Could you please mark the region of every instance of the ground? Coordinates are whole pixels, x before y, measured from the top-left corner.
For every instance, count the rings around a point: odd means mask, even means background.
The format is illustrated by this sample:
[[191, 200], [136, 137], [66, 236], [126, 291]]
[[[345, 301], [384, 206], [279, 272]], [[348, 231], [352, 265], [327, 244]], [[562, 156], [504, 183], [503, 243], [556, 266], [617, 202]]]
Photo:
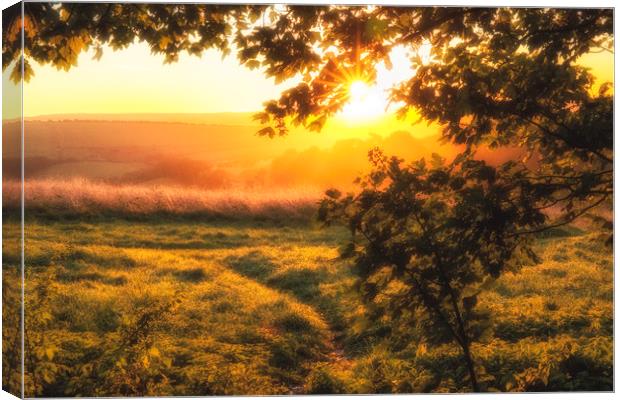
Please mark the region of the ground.
[[[181, 218], [65, 220], [39, 220], [35, 218], [26, 221], [26, 347], [27, 395], [63, 396], [256, 394], [417, 392], [468, 391], [459, 351], [454, 345], [430, 346], [409, 327], [394, 327], [368, 311], [356, 292], [353, 266], [338, 257], [338, 248], [348, 236], [347, 230], [300, 222], [285, 224], [261, 220], [229, 221], [224, 220], [196, 221]], [[537, 239], [535, 248], [542, 262], [502, 276], [480, 297], [478, 308], [490, 316], [490, 325], [473, 349], [484, 390], [612, 390], [613, 261], [611, 248], [605, 246], [603, 234], [570, 228]], [[8, 242], [2, 252], [6, 265], [19, 261], [19, 246]], [[16, 221], [5, 224], [5, 237], [19, 231]], [[4, 280], [10, 282], [18, 276], [5, 267]]]

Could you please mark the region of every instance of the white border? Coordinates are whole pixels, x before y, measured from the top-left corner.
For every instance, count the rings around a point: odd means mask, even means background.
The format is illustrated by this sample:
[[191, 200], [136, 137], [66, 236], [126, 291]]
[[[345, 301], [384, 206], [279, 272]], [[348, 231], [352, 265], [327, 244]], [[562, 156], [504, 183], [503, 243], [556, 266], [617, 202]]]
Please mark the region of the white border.
[[[559, 7], [614, 8], [614, 22], [618, 17], [618, 11], [615, 7], [615, 2], [611, 0], [598, 0], [588, 1], [564, 0], [520, 1], [516, 2], [485, 0], [468, 1], [464, 0], [450, 0], [443, 3], [435, 1], [421, 0], [378, 0], [374, 1], [354, 0], [339, 0], [335, 1], [315, 0], [295, 0], [288, 2], [280, 2], [291, 4], [348, 4], [353, 5], [366, 4], [414, 6], [436, 5], [451, 6], [484, 6], [495, 7], [499, 6], [522, 7]], [[397, 395], [372, 395], [373, 399], [389, 400], [391, 398], [424, 400], [442, 398], [449, 398], [463, 396], [467, 399], [484, 399], [493, 400], [505, 398], [509, 400], [536, 399], [560, 399], [564, 400], [591, 399], [612, 399], [616, 397], [614, 393], [595, 393], [564, 392], [560, 393], [491, 393], [471, 394], [435, 394]], [[614, 251], [614, 336], [617, 331], [619, 316], [618, 310], [615, 306], [615, 294], [620, 282], [615, 268], [619, 259], [618, 254]], [[225, 1], [198, 1], [194, 3], [238, 3], [270, 4], [281, 3], [277, 1], [259, 0], [247, 1], [237, 0]], [[614, 389], [619, 380], [619, 370], [615, 365], [617, 350], [616, 337], [614, 337]], [[361, 395], [325, 395], [320, 398], [336, 398], [344, 400], [358, 399]], [[135, 1], [137, 2], [150, 3], [192, 3], [192, 1], [172, 0]], [[614, 145], [620, 136], [615, 129], [618, 113], [614, 98]], [[0, 7], [4, 9], [16, 3], [16, 0], [0, 0]], [[6, 400], [17, 398], [6, 392], [0, 390], [0, 400]], [[620, 184], [620, 177], [617, 173], [614, 157], [614, 188]], [[615, 77], [618, 73], [619, 67], [615, 62], [614, 69], [614, 93], [618, 92]], [[240, 398], [251, 400], [258, 400], [264, 398], [260, 396], [240, 396]], [[616, 234], [614, 238], [614, 250], [617, 249], [620, 242], [620, 237]], [[317, 396], [276, 396], [284, 398], [311, 398]], [[618, 208], [620, 200], [614, 195], [614, 210]], [[206, 396], [204, 398], [224, 399], [230, 396]], [[174, 397], [174, 399], [191, 399], [196, 397]], [[92, 2], [112, 2], [103, 0], [93, 0]], [[2, 167], [0, 162], [0, 179], [2, 175]], [[148, 397], [150, 400], [163, 397]], [[614, 213], [614, 227], [617, 220]], [[0, 141], [0, 153], [3, 146]], [[0, 207], [0, 218], [2, 212]]]

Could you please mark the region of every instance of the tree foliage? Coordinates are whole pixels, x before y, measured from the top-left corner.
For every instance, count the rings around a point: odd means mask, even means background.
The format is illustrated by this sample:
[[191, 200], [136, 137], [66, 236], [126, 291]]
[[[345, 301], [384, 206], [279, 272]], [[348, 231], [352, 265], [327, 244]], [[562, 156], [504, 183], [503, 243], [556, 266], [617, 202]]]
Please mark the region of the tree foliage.
[[483, 331], [487, 316], [476, 312], [475, 306], [478, 293], [505, 270], [514, 269], [523, 258], [514, 256], [522, 253], [529, 260], [534, 256], [527, 245], [527, 236], [519, 234], [520, 229], [537, 226], [544, 218], [543, 214], [531, 206], [530, 198], [536, 190], [524, 184], [526, 171], [515, 164], [506, 164], [498, 169], [471, 158], [458, 163], [447, 164], [437, 156], [429, 163], [421, 160], [405, 166], [398, 158], [387, 159], [378, 149], [369, 153], [374, 169], [365, 179], [360, 180], [361, 192], [356, 195], [342, 196], [338, 191], [330, 191], [320, 207], [320, 218], [327, 223], [341, 220], [348, 224], [353, 234], [361, 236], [362, 243], [351, 242], [342, 255], [354, 257], [360, 280], [360, 289], [372, 306], [380, 309], [392, 318], [421, 328], [430, 342], [436, 344], [453, 341], [462, 349], [473, 391], [479, 391], [470, 345]]

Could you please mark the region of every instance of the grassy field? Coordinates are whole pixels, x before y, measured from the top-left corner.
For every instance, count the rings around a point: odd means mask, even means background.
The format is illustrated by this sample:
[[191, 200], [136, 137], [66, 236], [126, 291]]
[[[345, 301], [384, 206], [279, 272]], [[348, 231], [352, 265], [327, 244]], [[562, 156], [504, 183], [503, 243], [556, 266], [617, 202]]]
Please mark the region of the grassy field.
[[[46, 219], [88, 219], [97, 218], [103, 215], [114, 218], [119, 216], [155, 220], [159, 217], [183, 217], [217, 219], [263, 219], [310, 220], [314, 215], [316, 206], [322, 195], [321, 191], [315, 188], [300, 188], [263, 190], [257, 189], [236, 189], [208, 190], [166, 185], [121, 185], [90, 181], [85, 179], [53, 180], [36, 180], [28, 179], [24, 187], [25, 199], [29, 214], [35, 214]], [[10, 213], [19, 213], [21, 186], [19, 180], [3, 181], [3, 198], [4, 208]]]
[[[391, 327], [367, 310], [355, 292], [352, 266], [338, 258], [338, 247], [349, 234], [342, 228], [323, 228], [310, 223], [283, 224], [262, 220], [195, 222], [184, 218], [123, 219], [106, 217], [90, 221], [28, 219], [26, 229], [26, 342], [27, 396], [170, 395], [325, 393], [373, 393], [469, 391], [458, 350], [455, 346], [430, 347], [409, 327]], [[613, 343], [612, 338], [613, 262], [611, 248], [605, 247], [599, 233], [570, 228], [539, 239], [535, 247], [543, 262], [503, 276], [480, 300], [478, 307], [492, 316], [489, 332], [473, 349], [484, 389], [505, 391], [612, 390]], [[19, 247], [8, 242], [2, 252], [6, 265], [19, 261]], [[5, 220], [5, 236], [18, 233], [19, 224]], [[4, 269], [5, 283], [17, 278], [14, 270]]]

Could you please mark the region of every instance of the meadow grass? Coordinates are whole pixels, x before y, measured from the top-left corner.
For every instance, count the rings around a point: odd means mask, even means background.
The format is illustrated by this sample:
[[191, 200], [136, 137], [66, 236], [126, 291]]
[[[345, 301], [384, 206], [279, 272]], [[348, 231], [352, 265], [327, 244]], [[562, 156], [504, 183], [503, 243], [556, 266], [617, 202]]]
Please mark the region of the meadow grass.
[[[113, 216], [111, 217], [145, 217], [152, 221], [156, 216], [225, 218], [240, 219], [283, 219], [306, 220], [312, 216], [322, 195], [322, 191], [314, 188], [302, 187], [284, 189], [270, 188], [229, 188], [209, 190], [169, 185], [145, 184], [114, 184], [77, 178], [72, 180], [60, 179], [26, 179], [24, 189], [25, 197], [24, 201], [30, 215], [42, 215], [49, 218]], [[3, 208], [17, 209], [20, 205], [21, 186], [19, 181], [3, 181]]]
[[[93, 222], [49, 220], [31, 217], [26, 224], [26, 373], [28, 395], [65, 396], [254, 394], [443, 392], [468, 390], [459, 350], [451, 345], [432, 347], [410, 327], [392, 327], [365, 307], [355, 290], [352, 266], [338, 257], [338, 247], [349, 235], [343, 228], [322, 228], [311, 223], [293, 224], [254, 220], [197, 222], [170, 219], [130, 220], [114, 217]], [[598, 234], [575, 229], [539, 239], [535, 247], [543, 262], [504, 275], [479, 300], [478, 310], [490, 314], [490, 327], [473, 348], [483, 387], [487, 390], [516, 391], [575, 390], [612, 390], [612, 325], [613, 269], [611, 252]], [[2, 249], [5, 262], [19, 259], [19, 246], [10, 242]], [[5, 235], [19, 229], [17, 222], [5, 222]], [[4, 269], [5, 280], [17, 279], [16, 270]]]

